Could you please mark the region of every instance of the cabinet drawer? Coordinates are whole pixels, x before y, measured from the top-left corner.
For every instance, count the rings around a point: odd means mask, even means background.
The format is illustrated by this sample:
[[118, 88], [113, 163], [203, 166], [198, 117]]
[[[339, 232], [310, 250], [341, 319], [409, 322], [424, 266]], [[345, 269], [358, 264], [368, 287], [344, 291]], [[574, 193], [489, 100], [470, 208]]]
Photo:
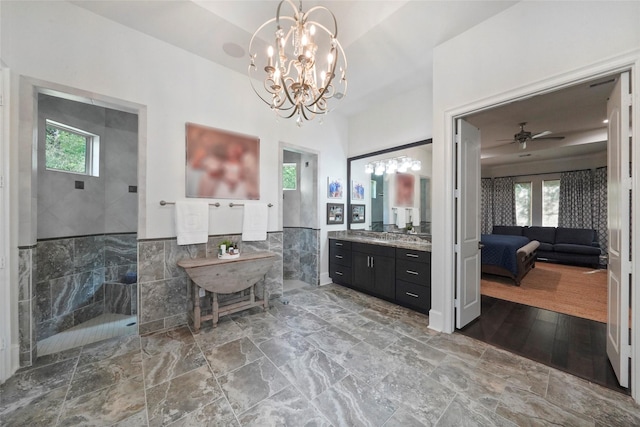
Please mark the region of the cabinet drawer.
[[395, 257], [395, 248], [390, 246], [385, 246], [381, 245], [353, 242], [351, 247], [353, 251], [357, 251], [363, 253], [373, 256], [380, 256]]
[[339, 265], [334, 263], [330, 263], [329, 267], [329, 275], [334, 283], [346, 285], [352, 285], [352, 272], [351, 268]]
[[329, 239], [330, 245], [330, 250], [332, 249], [336, 249], [351, 250], [351, 248], [352, 242], [348, 241], [333, 239]]
[[431, 253], [427, 251], [423, 251], [413, 250], [401, 248], [396, 248], [396, 257], [398, 260], [403, 259], [416, 262], [427, 263], [431, 263]]
[[351, 251], [339, 248], [330, 248], [329, 254], [330, 256], [329, 262], [348, 267], [351, 267]]
[[396, 300], [401, 303], [417, 307], [423, 310], [429, 310], [431, 306], [431, 288], [418, 285], [400, 280], [396, 280]]
[[428, 264], [400, 259], [396, 259], [396, 279], [412, 283], [423, 286], [430, 286], [431, 276], [431, 266]]

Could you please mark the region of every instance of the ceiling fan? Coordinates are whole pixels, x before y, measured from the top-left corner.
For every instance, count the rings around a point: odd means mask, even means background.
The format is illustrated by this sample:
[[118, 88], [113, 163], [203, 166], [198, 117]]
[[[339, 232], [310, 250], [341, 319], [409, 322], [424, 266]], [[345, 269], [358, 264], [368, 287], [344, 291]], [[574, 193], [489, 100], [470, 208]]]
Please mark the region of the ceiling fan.
[[513, 139], [507, 139], [503, 141], [509, 141], [513, 143], [517, 142], [521, 144], [521, 148], [524, 149], [526, 148], [526, 142], [534, 140], [559, 140], [564, 139], [564, 136], [549, 136], [552, 132], [547, 130], [539, 133], [530, 132], [525, 130], [524, 128], [527, 122], [519, 122], [520, 131], [514, 135]]

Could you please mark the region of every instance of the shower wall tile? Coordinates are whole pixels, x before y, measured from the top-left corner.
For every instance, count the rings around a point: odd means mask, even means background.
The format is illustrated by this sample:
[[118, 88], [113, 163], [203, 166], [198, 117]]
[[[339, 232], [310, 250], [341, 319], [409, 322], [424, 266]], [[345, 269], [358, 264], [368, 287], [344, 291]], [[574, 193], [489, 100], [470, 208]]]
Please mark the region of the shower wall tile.
[[131, 310], [131, 314], [133, 315], [137, 315], [138, 313], [138, 285], [134, 283], [135, 284], [131, 284], [129, 288], [130, 292]]
[[65, 276], [61, 278], [51, 280], [52, 306], [52, 314], [54, 317], [73, 312], [77, 309], [93, 303], [93, 296], [94, 290], [92, 276], [91, 272], [69, 276]]
[[79, 273], [93, 270], [104, 267], [104, 259], [105, 237], [101, 235], [99, 236], [90, 236], [74, 238], [74, 260], [75, 272]]
[[38, 255], [37, 282], [58, 278], [69, 274], [74, 271], [74, 239], [59, 239], [40, 242], [38, 244]]
[[73, 313], [68, 313], [61, 316], [53, 318], [42, 323], [38, 324], [37, 336], [38, 340], [44, 339], [63, 331], [68, 329], [74, 326]]
[[105, 312], [105, 305], [104, 301], [100, 301], [81, 308], [73, 312], [73, 318], [74, 326], [82, 323], [101, 315]]
[[104, 308], [105, 312], [126, 315], [131, 315], [131, 284], [115, 283], [105, 283], [104, 290], [105, 288], [105, 293]]
[[105, 267], [109, 267], [116, 266], [136, 264], [138, 255], [137, 251], [138, 247], [136, 233], [130, 234], [121, 234], [107, 235], [104, 237], [105, 245], [104, 251], [105, 255]]

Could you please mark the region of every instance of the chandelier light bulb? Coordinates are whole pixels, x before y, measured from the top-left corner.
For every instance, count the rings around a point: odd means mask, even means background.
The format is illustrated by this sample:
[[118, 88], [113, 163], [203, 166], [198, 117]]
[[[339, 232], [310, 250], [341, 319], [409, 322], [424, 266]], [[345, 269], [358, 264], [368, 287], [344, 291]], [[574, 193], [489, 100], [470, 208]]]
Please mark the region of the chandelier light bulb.
[[365, 172], [366, 174], [370, 174], [374, 172], [374, 169], [373, 164], [369, 163], [365, 165]]
[[382, 176], [385, 171], [385, 167], [383, 163], [380, 162], [376, 164], [375, 171], [375, 175], [380, 176], [381, 174]]
[[[258, 28], [253, 35], [249, 44], [250, 65], [248, 71], [250, 82], [255, 93], [281, 117], [290, 118], [297, 116], [297, 123], [313, 119], [317, 115], [325, 115], [330, 111], [329, 104], [331, 98], [341, 99], [347, 93], [347, 82], [346, 77], [347, 63], [343, 48], [337, 38], [337, 21], [332, 12], [324, 6], [316, 6], [305, 12], [291, 0], [282, 0], [278, 5], [275, 18], [270, 19]], [[259, 60], [257, 50], [258, 45], [265, 46], [259, 40], [272, 40], [275, 35], [275, 45], [266, 49], [267, 58], [262, 57], [262, 64], [267, 64], [263, 71], [256, 66]], [[340, 75], [336, 78], [335, 69], [340, 70]], [[325, 56], [327, 60], [326, 70], [323, 63]], [[266, 52], [261, 48], [261, 57]]]

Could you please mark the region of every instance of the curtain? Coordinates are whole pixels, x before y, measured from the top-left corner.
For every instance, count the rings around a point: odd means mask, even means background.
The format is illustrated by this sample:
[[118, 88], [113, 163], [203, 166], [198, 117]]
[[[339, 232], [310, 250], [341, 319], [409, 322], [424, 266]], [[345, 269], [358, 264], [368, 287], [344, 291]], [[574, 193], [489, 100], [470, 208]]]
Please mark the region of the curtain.
[[511, 226], [516, 224], [515, 213], [515, 202], [514, 177], [503, 177], [493, 179], [493, 225], [500, 225]]
[[595, 169], [593, 177], [593, 227], [598, 233], [600, 247], [603, 254], [607, 254], [608, 248], [607, 206], [607, 168], [605, 167]]
[[583, 170], [579, 171], [565, 172], [561, 173], [560, 186], [558, 227], [577, 228], [594, 228], [592, 210], [594, 205], [593, 178], [591, 170]]
[[491, 234], [493, 225], [493, 180], [490, 178], [483, 178], [481, 181], [481, 234]]

